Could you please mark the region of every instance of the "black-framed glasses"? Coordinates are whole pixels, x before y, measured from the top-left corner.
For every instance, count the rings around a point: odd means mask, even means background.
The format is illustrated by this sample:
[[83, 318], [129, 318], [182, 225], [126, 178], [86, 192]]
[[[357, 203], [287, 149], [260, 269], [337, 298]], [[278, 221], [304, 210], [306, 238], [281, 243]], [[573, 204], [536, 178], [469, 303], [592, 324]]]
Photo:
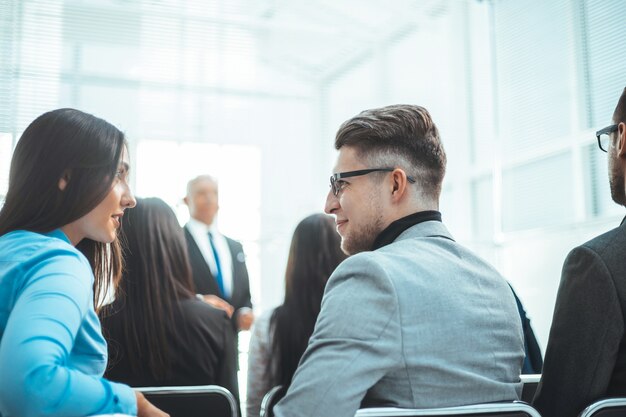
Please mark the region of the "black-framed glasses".
[[[330, 178], [330, 186], [332, 190], [334, 196], [338, 196], [343, 187], [343, 183], [342, 179], [345, 178], [360, 176], [368, 174], [374, 172], [392, 172], [397, 168], [373, 168], [369, 169], [350, 171], [338, 173], [333, 174]], [[415, 179], [412, 177], [407, 175], [407, 180], [411, 183], [415, 183]]]
[[599, 148], [606, 153], [608, 151], [608, 147], [610, 140], [610, 134], [618, 130], [618, 124], [613, 124], [602, 129], [596, 132], [596, 136], [598, 143]]

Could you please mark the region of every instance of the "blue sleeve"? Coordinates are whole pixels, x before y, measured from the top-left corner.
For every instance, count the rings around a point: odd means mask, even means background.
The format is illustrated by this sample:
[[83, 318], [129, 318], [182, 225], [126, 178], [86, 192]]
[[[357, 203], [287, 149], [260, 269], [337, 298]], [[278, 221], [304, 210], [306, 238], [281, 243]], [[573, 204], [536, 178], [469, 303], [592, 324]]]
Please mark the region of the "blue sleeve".
[[26, 276], [21, 277], [22, 287], [17, 290], [17, 297], [6, 326], [0, 345], [0, 414], [17, 415], [26, 417], [43, 415], [71, 417], [113, 413], [136, 414], [136, 399], [133, 391], [130, 387], [105, 380], [98, 375], [67, 366], [73, 349], [84, 349], [86, 355], [91, 351], [97, 352], [97, 346], [75, 346], [76, 337], [92, 305], [92, 273], [86, 260], [79, 255], [68, 250], [49, 252], [40, 260], [29, 260], [33, 267], [25, 271]]

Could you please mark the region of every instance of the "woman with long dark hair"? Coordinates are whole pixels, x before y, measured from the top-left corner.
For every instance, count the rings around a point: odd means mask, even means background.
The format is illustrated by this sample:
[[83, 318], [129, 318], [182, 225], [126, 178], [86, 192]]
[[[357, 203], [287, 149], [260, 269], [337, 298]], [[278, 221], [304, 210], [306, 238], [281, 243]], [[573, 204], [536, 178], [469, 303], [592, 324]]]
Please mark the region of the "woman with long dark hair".
[[282, 305], [258, 318], [255, 323], [250, 345], [248, 364], [247, 407], [247, 417], [259, 416], [261, 401], [265, 393], [275, 385], [289, 386], [300, 359], [306, 348], [320, 310], [321, 302], [326, 284], [334, 269], [346, 258], [340, 248], [340, 238], [335, 229], [335, 223], [332, 217], [322, 214], [315, 214], [307, 217], [298, 224], [292, 238], [285, 276], [285, 297]]
[[0, 416], [84, 416], [96, 414], [122, 413], [143, 416], [161, 416], [165, 415], [128, 386], [108, 381], [102, 377], [107, 361], [107, 350], [96, 312], [108, 292], [113, 293], [123, 265], [116, 233], [126, 209], [136, 205], [128, 184], [129, 159], [124, 134], [106, 121], [74, 109], [60, 109], [43, 114], [29, 125], [18, 142], [11, 161], [8, 192], [0, 214]]
[[125, 268], [116, 300], [110, 305], [105, 307], [102, 320], [103, 331], [109, 345], [110, 364], [105, 374], [108, 379], [136, 386], [168, 386], [216, 384], [227, 388], [237, 398], [236, 357], [230, 320], [224, 311], [219, 310], [196, 298], [193, 286], [184, 233], [173, 211], [163, 200], [156, 198], [138, 199], [136, 208], [122, 219], [122, 240], [125, 244]]

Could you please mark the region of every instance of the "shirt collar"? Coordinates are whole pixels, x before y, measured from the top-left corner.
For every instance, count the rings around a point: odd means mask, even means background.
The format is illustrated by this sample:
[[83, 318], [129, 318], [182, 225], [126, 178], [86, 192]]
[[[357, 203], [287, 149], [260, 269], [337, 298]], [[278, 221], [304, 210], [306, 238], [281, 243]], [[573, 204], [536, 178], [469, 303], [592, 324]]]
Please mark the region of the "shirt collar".
[[70, 240], [64, 232], [59, 228], [49, 232], [43, 233], [42, 234], [46, 236], [57, 238], [62, 240], [68, 243], [68, 244], [72, 244]]
[[442, 221], [441, 213], [439, 211], [431, 210], [417, 212], [399, 219], [393, 222], [377, 236], [373, 244], [372, 249], [373, 250], [379, 249], [393, 242], [403, 232], [409, 228], [417, 224], [428, 221]]
[[202, 232], [202, 234], [206, 234], [210, 232], [213, 234], [219, 234], [215, 221], [213, 224], [209, 225], [196, 219], [192, 218], [190, 218], [188, 222], [188, 226], [193, 229], [199, 232]]

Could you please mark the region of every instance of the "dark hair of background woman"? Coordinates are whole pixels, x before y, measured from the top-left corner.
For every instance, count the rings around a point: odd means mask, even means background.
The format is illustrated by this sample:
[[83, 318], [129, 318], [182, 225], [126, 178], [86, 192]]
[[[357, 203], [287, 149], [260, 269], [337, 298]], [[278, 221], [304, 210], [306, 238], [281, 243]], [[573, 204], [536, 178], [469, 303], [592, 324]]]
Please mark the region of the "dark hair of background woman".
[[[17, 144], [11, 162], [8, 190], [3, 207], [0, 211], [0, 236], [15, 230], [23, 230], [35, 232], [49, 232], [68, 224], [84, 216], [97, 206], [107, 195], [111, 188], [126, 141], [122, 132], [114, 126], [102, 119], [75, 109], [65, 108], [48, 112], [35, 119], [26, 129]], [[88, 259], [94, 271], [94, 304], [96, 308], [108, 291], [111, 283], [115, 286], [119, 279], [122, 267], [122, 258], [118, 240], [107, 244], [84, 239], [77, 247]], [[69, 181], [64, 190], [59, 189], [59, 180], [64, 177]]]
[[335, 223], [332, 217], [322, 214], [314, 214], [301, 221], [294, 231], [287, 264], [285, 296], [283, 304], [275, 309], [270, 322], [272, 338], [272, 361], [267, 365], [272, 385], [289, 386], [300, 359], [306, 348], [319, 313], [324, 289], [330, 275], [346, 256], [340, 249], [340, 238], [335, 229]]
[[174, 309], [178, 307], [178, 301], [195, 297], [187, 251], [185, 237], [173, 211], [165, 202], [157, 198], [137, 199], [137, 206], [132, 210], [128, 210], [122, 219], [122, 240], [126, 257], [123, 275], [119, 285], [118, 295], [113, 304], [103, 308], [103, 316], [113, 312], [119, 316], [124, 340], [114, 341], [123, 345], [134, 372], [144, 374], [150, 374], [155, 380], [162, 380], [170, 377], [172, 359], [177, 353], [170, 351], [170, 337], [181, 340], [174, 318]]

